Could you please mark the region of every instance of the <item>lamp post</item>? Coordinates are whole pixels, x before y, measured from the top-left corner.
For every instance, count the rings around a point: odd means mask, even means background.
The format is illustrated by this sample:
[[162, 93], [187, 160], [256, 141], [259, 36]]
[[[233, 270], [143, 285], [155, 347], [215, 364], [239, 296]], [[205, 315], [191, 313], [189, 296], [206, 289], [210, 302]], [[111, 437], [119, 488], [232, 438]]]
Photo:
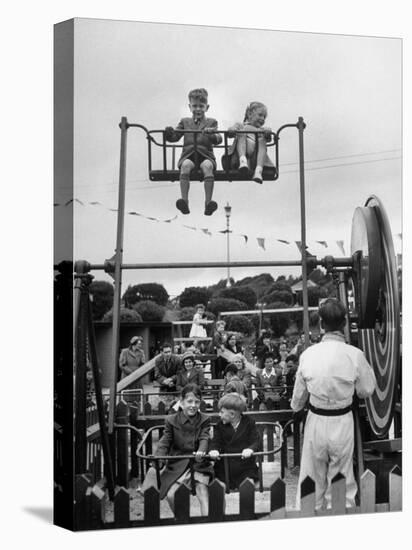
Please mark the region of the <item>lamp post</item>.
[[231, 207], [228, 202], [224, 208], [226, 217], [226, 224], [227, 246], [227, 260], [228, 264], [227, 269], [227, 279], [226, 286], [227, 288], [231, 286], [230, 275], [230, 268], [229, 264], [230, 260], [230, 225]]

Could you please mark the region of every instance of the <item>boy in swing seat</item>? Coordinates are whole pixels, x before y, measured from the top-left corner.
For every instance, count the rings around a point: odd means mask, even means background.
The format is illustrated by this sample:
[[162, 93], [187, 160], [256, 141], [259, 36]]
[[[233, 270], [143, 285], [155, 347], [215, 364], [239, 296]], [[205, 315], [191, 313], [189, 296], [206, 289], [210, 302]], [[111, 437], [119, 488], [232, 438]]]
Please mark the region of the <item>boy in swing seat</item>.
[[250, 417], [243, 414], [246, 409], [246, 399], [237, 393], [228, 393], [221, 398], [218, 405], [220, 419], [214, 429], [214, 435], [209, 447], [209, 457], [215, 461], [215, 476], [225, 483], [225, 472], [223, 460], [219, 460], [220, 454], [233, 453], [242, 453], [241, 458], [228, 458], [229, 480], [230, 489], [236, 489], [247, 477], [258, 482], [258, 468], [253, 453], [261, 450], [261, 440], [254, 420]]
[[[170, 127], [165, 127], [165, 139], [170, 142], [178, 142], [184, 134], [184, 140], [182, 154], [179, 160], [181, 198], [176, 201], [176, 208], [183, 214], [190, 214], [188, 195], [190, 187], [190, 175], [193, 169], [200, 169], [204, 177], [205, 205], [204, 215], [211, 216], [218, 206], [216, 202], [212, 200], [214, 185], [214, 171], [216, 167], [216, 161], [213, 151], [213, 145], [221, 144], [222, 138], [218, 132], [218, 124], [215, 119], [205, 117], [209, 107], [208, 100], [208, 93], [203, 87], [189, 91], [189, 108], [193, 117], [186, 117], [181, 119], [176, 128]], [[201, 133], [182, 133], [181, 130], [192, 130], [201, 131]]]

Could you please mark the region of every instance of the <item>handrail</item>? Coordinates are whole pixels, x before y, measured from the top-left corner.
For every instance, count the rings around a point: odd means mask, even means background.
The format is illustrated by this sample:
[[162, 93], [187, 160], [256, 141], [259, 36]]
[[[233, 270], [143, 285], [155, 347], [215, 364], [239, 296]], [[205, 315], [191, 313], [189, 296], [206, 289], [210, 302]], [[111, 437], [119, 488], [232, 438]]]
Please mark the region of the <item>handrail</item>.
[[[265, 133], [270, 134], [274, 141], [267, 142], [267, 146], [272, 146], [276, 144], [278, 140], [278, 132], [270, 131], [269, 133], [262, 130], [239, 130], [233, 131], [216, 129], [212, 134], [212, 131], [209, 135], [217, 134], [221, 134], [226, 137], [231, 138], [235, 138], [237, 134], [256, 134], [256, 135]], [[146, 134], [147, 139], [161, 147], [165, 146], [161, 143], [159, 143], [153, 138], [152, 134], [156, 134], [156, 133], [164, 135], [166, 131], [165, 129], [160, 129], [148, 130], [144, 125], [132, 123], [128, 123], [127, 127], [134, 127], [142, 129]], [[181, 134], [202, 134], [206, 135], [203, 130], [187, 130], [175, 129], [173, 130]], [[226, 144], [213, 145], [214, 147], [226, 149]], [[166, 146], [169, 147], [182, 147], [182, 144], [174, 145], [171, 143]], [[284, 125], [280, 130], [284, 128]]]
[[[164, 429], [164, 425], [155, 425], [148, 429], [141, 440], [136, 450], [136, 456], [143, 460], [149, 460], [154, 463], [156, 474], [156, 479], [158, 487], [160, 486], [160, 466], [159, 461], [174, 460], [189, 460], [192, 494], [195, 495], [194, 472], [193, 468], [195, 457], [195, 453], [188, 455], [146, 455], [139, 453], [146, 442], [146, 439], [150, 436], [154, 430]], [[274, 455], [282, 449], [283, 443], [283, 430], [281, 424], [277, 422], [256, 422], [256, 426], [273, 426], [275, 434], [276, 429], [280, 432], [278, 438], [279, 445], [273, 449], [265, 451], [256, 451], [250, 456], [257, 458], [260, 466], [264, 456], [269, 456]], [[230, 492], [229, 479], [228, 460], [235, 458], [242, 458], [242, 453], [220, 453], [217, 460], [223, 459], [225, 467], [224, 470], [225, 471], [226, 493]], [[259, 469], [259, 479], [260, 491], [263, 491], [262, 471], [261, 466]], [[208, 452], [201, 458], [209, 458], [213, 461]]]
[[[155, 430], [164, 429], [164, 425], [156, 425], [148, 429], [145, 433], [136, 451], [136, 455], [140, 458], [146, 460], [169, 460], [190, 459], [194, 458], [195, 453], [188, 455], [144, 455], [139, 453], [140, 450], [145, 443], [148, 436]], [[255, 451], [252, 456], [258, 457], [259, 456], [269, 456], [277, 453], [281, 448], [283, 441], [283, 428], [279, 422], [256, 422], [256, 426], [267, 426], [271, 425], [280, 430], [279, 436], [280, 444], [279, 448], [276, 448], [272, 450], [264, 451]], [[221, 453], [218, 458], [242, 458], [242, 453]], [[205, 459], [209, 456], [206, 452]]]

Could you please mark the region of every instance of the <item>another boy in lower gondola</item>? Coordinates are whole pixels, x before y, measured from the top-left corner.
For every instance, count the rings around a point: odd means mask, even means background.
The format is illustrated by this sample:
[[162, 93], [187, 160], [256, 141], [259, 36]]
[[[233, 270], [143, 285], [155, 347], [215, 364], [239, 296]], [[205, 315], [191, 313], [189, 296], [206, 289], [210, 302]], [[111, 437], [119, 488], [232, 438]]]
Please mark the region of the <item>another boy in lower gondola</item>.
[[[261, 449], [261, 440], [254, 420], [250, 417], [243, 414], [246, 410], [246, 398], [236, 393], [230, 393], [223, 396], [218, 403], [220, 419], [214, 429], [214, 435], [210, 444], [209, 457], [215, 460], [215, 474], [217, 478], [224, 482], [228, 481], [230, 489], [237, 489], [242, 482], [247, 478], [258, 482], [258, 468], [254, 454]], [[220, 454], [239, 453], [241, 457], [227, 458], [228, 480], [225, 479], [225, 470], [224, 459], [220, 459]]]

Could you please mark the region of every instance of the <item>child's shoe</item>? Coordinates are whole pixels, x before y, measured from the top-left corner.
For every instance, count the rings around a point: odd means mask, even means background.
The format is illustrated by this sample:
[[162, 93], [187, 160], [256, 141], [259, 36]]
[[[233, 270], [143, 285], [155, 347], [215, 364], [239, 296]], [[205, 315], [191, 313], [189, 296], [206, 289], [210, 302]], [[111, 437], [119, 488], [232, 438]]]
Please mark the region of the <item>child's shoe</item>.
[[216, 202], [212, 200], [205, 205], [205, 208], [204, 215], [210, 216], [211, 215], [217, 210], [218, 206]]
[[264, 183], [263, 182], [262, 173], [262, 169], [261, 167], [257, 167], [255, 170], [252, 180], [260, 184]]
[[246, 157], [243, 156], [239, 158], [239, 166], [238, 170], [241, 176], [248, 178], [249, 176], [249, 168]]
[[182, 214], [189, 214], [190, 212], [188, 204], [185, 200], [181, 198], [176, 201], [176, 206], [179, 211], [181, 211]]

